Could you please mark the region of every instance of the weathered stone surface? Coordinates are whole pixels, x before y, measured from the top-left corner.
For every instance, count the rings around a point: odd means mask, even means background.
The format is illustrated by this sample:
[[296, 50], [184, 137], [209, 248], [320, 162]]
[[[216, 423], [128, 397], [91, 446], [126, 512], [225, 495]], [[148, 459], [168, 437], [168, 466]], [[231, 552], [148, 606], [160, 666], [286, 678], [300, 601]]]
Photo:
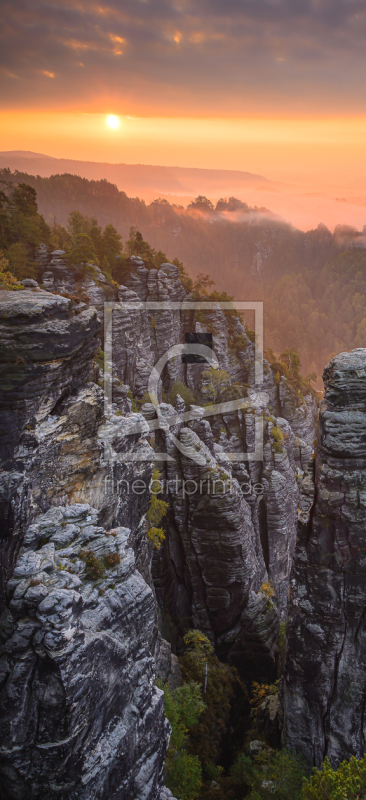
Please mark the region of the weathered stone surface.
[[168, 525], [168, 537], [161, 556], [156, 558], [155, 582], [158, 599], [187, 627], [191, 625], [205, 632], [213, 642], [219, 655], [229, 660], [249, 676], [270, 674], [274, 670], [278, 619], [275, 607], [261, 590], [261, 583], [268, 578], [262, 553], [257, 554], [250, 509], [244, 498], [237, 481], [215, 459], [208, 448], [192, 429], [180, 426], [178, 447], [166, 436], [166, 448], [170, 456], [182, 449], [178, 464], [168, 466], [167, 476], [172, 512]]
[[40, 421], [49, 413], [60, 398], [72, 393], [87, 381], [91, 368], [91, 361], [96, 348], [99, 328], [95, 309], [84, 304], [74, 305], [66, 298], [39, 290], [25, 290], [16, 293], [9, 291], [0, 291], [0, 333], [1, 351], [0, 374], [0, 415], [1, 460], [4, 461], [10, 457], [19, 440], [21, 430], [35, 418]]
[[366, 467], [366, 349], [341, 354], [332, 360], [324, 372], [325, 398], [321, 405], [318, 446], [315, 470], [315, 506], [311, 507], [312, 489], [310, 470], [305, 476], [300, 508], [299, 535], [292, 574], [283, 693], [284, 723], [283, 739], [289, 747], [301, 751], [308, 761], [319, 767], [326, 754], [334, 766], [354, 754], [358, 759], [364, 754], [366, 731], [364, 717], [366, 697], [366, 635], [364, 615], [366, 566], [365, 547], [366, 510], [365, 497]]
[[[149, 431], [143, 415], [117, 412], [115, 404], [105, 415], [103, 391], [89, 380], [99, 327], [94, 309], [81, 304], [75, 308], [69, 299], [42, 292], [24, 292], [4, 298], [2, 323], [5, 340], [22, 346], [25, 364], [20, 359], [14, 366], [14, 384], [21, 386], [21, 411], [0, 476], [0, 508], [3, 522], [2, 577], [8, 587], [3, 617], [2, 730], [6, 732], [1, 768], [8, 798], [86, 798], [156, 798], [163, 787], [162, 772], [169, 731], [161, 694], [153, 685], [155, 670], [166, 679], [172, 670], [170, 646], [159, 634], [157, 610], [150, 570], [151, 551], [147, 541], [144, 514], [148, 506], [154, 453], [147, 440]], [[98, 582], [88, 579], [80, 550], [92, 550], [100, 560], [112, 548], [122, 560], [112, 568], [106, 567]], [[5, 384], [4, 402], [10, 409], [13, 399]], [[133, 492], [133, 481], [144, 481], [144, 491]], [[180, 679], [175, 665], [173, 679]], [[38, 391], [32, 376], [38, 377]]]
[[[0, 756], [3, 789], [8, 799], [55, 797], [65, 800], [96, 797], [107, 800], [153, 799], [161, 792], [163, 764], [169, 737], [169, 726], [164, 715], [163, 693], [154, 685], [154, 663], [151, 652], [155, 623], [155, 606], [153, 593], [136, 569], [133, 550], [129, 542], [130, 530], [118, 527], [109, 532], [97, 525], [98, 513], [88, 504], [51, 508], [28, 528], [23, 548], [8, 586], [9, 609], [2, 621], [2, 689], [0, 710], [2, 737]], [[87, 554], [92, 554], [101, 574], [93, 577], [88, 570]]]

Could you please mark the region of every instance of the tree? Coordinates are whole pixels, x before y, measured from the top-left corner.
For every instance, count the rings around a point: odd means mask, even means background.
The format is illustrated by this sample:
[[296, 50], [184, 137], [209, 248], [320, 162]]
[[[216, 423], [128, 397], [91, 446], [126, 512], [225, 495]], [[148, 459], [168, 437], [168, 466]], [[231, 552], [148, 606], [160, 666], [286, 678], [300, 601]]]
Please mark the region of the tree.
[[19, 183], [12, 189], [10, 199], [11, 205], [14, 210], [26, 216], [33, 216], [37, 214], [38, 207], [37, 206], [37, 194], [35, 189], [27, 184], [23, 183]]
[[[146, 514], [146, 520], [148, 524], [147, 537], [152, 543], [155, 549], [159, 550], [165, 538], [165, 535], [163, 529], [157, 527], [166, 514], [170, 504], [157, 498], [157, 493], [153, 491], [151, 497], [149, 508]], [[160, 475], [159, 471], [155, 466], [152, 476], [152, 485], [160, 482]]]
[[366, 755], [358, 761], [354, 756], [348, 761], [342, 761], [337, 770], [333, 769], [327, 757], [325, 758], [321, 770], [314, 769], [312, 776], [304, 782], [300, 800], [365, 800], [366, 796]]
[[28, 277], [35, 277], [34, 268], [28, 264], [27, 255], [24, 247], [19, 241], [9, 246], [6, 254], [9, 262], [9, 267], [12, 274], [19, 280]]
[[86, 267], [84, 266], [89, 263], [98, 265], [98, 257], [91, 238], [86, 233], [77, 233], [74, 241], [74, 245], [72, 249], [65, 258], [70, 263], [72, 263], [76, 266]]
[[164, 692], [165, 708], [165, 714], [170, 723], [172, 730], [166, 762], [166, 784], [180, 800], [191, 800], [199, 795], [202, 779], [202, 769], [198, 756], [187, 753], [188, 736], [189, 729], [197, 723], [206, 706], [202, 699], [200, 684], [193, 682], [182, 685], [172, 691], [167, 684], [160, 685]]
[[219, 402], [220, 396], [231, 384], [231, 376], [223, 369], [215, 369], [210, 367], [202, 372], [202, 386], [201, 393], [205, 403], [215, 403]]
[[100, 249], [98, 254], [101, 259], [106, 258], [111, 269], [114, 267], [116, 257], [122, 253], [122, 238], [115, 228], [111, 223], [105, 226], [100, 242]]
[[76, 245], [78, 235], [81, 234], [89, 235], [90, 228], [90, 224], [88, 218], [81, 214], [81, 211], [75, 210], [69, 213], [68, 220], [67, 230], [71, 238], [72, 246], [75, 247]]
[[201, 211], [205, 213], [210, 213], [214, 211], [214, 207], [211, 201], [204, 196], [200, 195], [186, 207], [190, 209]]
[[143, 237], [140, 231], [137, 230], [135, 226], [131, 226], [129, 234], [129, 238], [126, 242], [128, 249], [130, 255], [138, 255], [143, 258], [149, 259], [147, 258], [153, 259], [155, 252], [146, 241], [144, 241]]

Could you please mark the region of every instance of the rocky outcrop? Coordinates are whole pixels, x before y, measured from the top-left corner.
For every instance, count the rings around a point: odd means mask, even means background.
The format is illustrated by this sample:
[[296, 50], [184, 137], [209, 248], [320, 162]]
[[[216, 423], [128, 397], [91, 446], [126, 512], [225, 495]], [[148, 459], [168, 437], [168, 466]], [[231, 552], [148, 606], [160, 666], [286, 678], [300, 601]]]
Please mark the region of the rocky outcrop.
[[[10, 380], [2, 384], [2, 408], [17, 410], [5, 442], [0, 480], [0, 506], [4, 522], [1, 548], [4, 610], [1, 619], [2, 730], [6, 732], [1, 756], [3, 782], [8, 798], [54, 798], [132, 797], [155, 800], [163, 786], [162, 773], [169, 733], [161, 693], [154, 686], [155, 673], [176, 683], [180, 677], [169, 646], [158, 631], [158, 616], [150, 569], [151, 557], [144, 518], [150, 499], [149, 487], [155, 455], [147, 439], [150, 431], [142, 414], [122, 415], [115, 405], [106, 411], [103, 392], [93, 380], [93, 357], [98, 341], [99, 326], [95, 309], [43, 291], [2, 292], [2, 336], [9, 345]], [[144, 491], [132, 492], [131, 487], [134, 481], [144, 481]]]
[[335, 767], [340, 761], [353, 755], [360, 759], [365, 751], [366, 656], [365, 589], [366, 570], [365, 541], [366, 508], [365, 497], [366, 467], [366, 350], [361, 349], [348, 353], [342, 353], [331, 361], [324, 371], [325, 398], [321, 405], [317, 454], [315, 468], [315, 487], [310, 469], [305, 476], [302, 488], [299, 521], [299, 534], [291, 580], [283, 693], [284, 730], [283, 738], [288, 747], [302, 753], [309, 763], [320, 766], [326, 755]]
[[36, 289], [16, 292], [0, 291], [0, 330], [1, 352], [0, 372], [1, 384], [0, 410], [1, 414], [0, 431], [1, 442], [0, 451], [2, 463], [10, 458], [19, 441], [20, 432], [35, 419], [40, 420], [49, 415], [61, 397], [65, 397], [87, 382], [100, 328], [94, 308], [80, 303], [75, 305], [67, 298]]
[[101, 322], [103, 321], [104, 311], [104, 305], [106, 301], [113, 301], [117, 299], [117, 288], [115, 284], [109, 283], [101, 270], [94, 264], [88, 264], [81, 268], [65, 260], [66, 252], [62, 250], [55, 250], [49, 256], [45, 245], [41, 245], [36, 255], [36, 262], [38, 269], [39, 280], [47, 291], [81, 297], [85, 301], [96, 308]]
[[63, 800], [98, 798], [122, 800], [155, 798], [162, 783], [162, 771], [169, 738], [169, 725], [165, 718], [163, 693], [154, 685], [155, 664], [152, 655], [156, 612], [153, 593], [137, 570], [129, 530], [120, 526], [107, 531], [98, 524], [98, 513], [87, 504], [52, 508], [29, 526], [24, 539], [24, 545], [7, 588], [9, 607], [1, 626], [3, 656], [0, 665], [2, 687], [0, 711], [2, 738], [0, 757], [3, 790], [8, 798], [59, 798]]
[[[115, 381], [130, 385], [136, 397], [145, 395], [154, 366], [172, 346], [184, 342], [184, 335], [212, 333], [212, 347], [220, 368], [230, 380], [222, 399], [244, 398], [244, 409], [225, 407], [213, 413], [193, 404], [188, 415], [180, 398], [175, 411], [169, 404], [159, 402], [158, 419], [153, 405], [147, 403], [141, 408], [151, 429], [151, 440], [157, 453], [167, 454], [168, 462], [162, 465], [170, 509], [166, 530], [167, 538], [159, 554], [154, 557], [154, 580], [159, 603], [181, 632], [192, 625], [201, 628], [212, 639], [219, 655], [230, 660], [248, 677], [271, 677], [275, 668], [279, 620], [286, 616], [288, 587], [297, 530], [296, 525], [299, 496], [298, 482], [312, 453], [316, 404], [312, 397], [295, 398], [284, 377], [279, 387], [270, 365], [264, 360], [263, 383], [257, 386], [255, 370], [256, 346], [249, 339], [239, 317], [216, 306], [205, 310], [205, 299], [198, 310], [186, 310], [182, 301], [191, 299], [180, 283], [177, 266], [165, 264], [158, 270], [147, 270], [142, 261], [134, 257], [127, 285], [119, 288], [120, 307], [113, 311], [111, 364]], [[210, 380], [206, 373], [207, 363], [187, 363], [179, 356], [168, 360], [156, 393], [159, 401], [178, 380], [189, 387], [198, 401], [210, 402]], [[145, 309], [140, 301], [166, 301], [182, 302], [181, 309]], [[222, 474], [228, 486], [220, 493], [207, 489], [210, 470], [222, 484]], [[253, 461], [240, 460], [243, 453], [254, 453], [263, 428], [263, 452]], [[182, 492], [182, 483], [200, 486], [199, 492]], [[203, 460], [202, 465], [192, 457], [192, 451], [199, 452]], [[291, 417], [293, 428], [286, 417]]]

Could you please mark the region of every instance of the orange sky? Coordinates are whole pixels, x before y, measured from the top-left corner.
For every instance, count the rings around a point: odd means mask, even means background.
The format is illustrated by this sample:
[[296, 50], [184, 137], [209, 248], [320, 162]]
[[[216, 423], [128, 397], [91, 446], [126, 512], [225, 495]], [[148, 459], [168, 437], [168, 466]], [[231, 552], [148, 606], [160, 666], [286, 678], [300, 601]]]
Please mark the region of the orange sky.
[[[111, 0], [97, 3], [92, 0], [18, 0], [3, 3], [0, 36], [0, 150], [29, 150], [57, 157], [103, 161], [247, 170], [287, 184], [298, 184], [304, 193], [318, 192], [359, 202], [365, 187], [366, 123], [365, 66], [366, 0], [191, 0]], [[107, 114], [117, 114], [120, 124], [114, 131], [105, 124]]]
[[119, 126], [112, 130], [107, 124], [107, 114], [101, 113], [8, 110], [0, 113], [0, 150], [28, 150], [58, 157], [86, 160], [204, 167], [246, 170], [264, 175], [274, 180], [307, 184], [310, 191], [316, 184], [321, 191], [327, 188], [347, 192], [366, 192], [366, 117], [315, 119], [206, 118], [142, 117], [118, 116]]

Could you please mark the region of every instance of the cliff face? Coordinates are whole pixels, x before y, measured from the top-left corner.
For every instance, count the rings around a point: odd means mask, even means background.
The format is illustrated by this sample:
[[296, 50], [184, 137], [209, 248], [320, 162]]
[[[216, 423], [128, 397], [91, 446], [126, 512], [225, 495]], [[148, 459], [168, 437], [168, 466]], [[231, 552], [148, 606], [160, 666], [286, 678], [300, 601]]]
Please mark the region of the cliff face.
[[365, 751], [366, 654], [365, 601], [366, 559], [365, 529], [366, 515], [365, 492], [366, 468], [366, 350], [361, 349], [335, 357], [324, 371], [325, 398], [321, 405], [317, 454], [315, 468], [315, 487], [310, 471], [304, 479], [299, 522], [299, 535], [291, 581], [283, 694], [284, 712], [284, 740], [288, 746], [302, 752], [309, 762], [319, 767], [326, 754], [334, 765], [351, 756], [362, 757]]
[[[0, 481], [3, 528], [1, 549], [4, 609], [1, 629], [2, 723], [11, 743], [0, 752], [9, 798], [36, 800], [46, 795], [68, 799], [133, 797], [154, 800], [163, 792], [162, 771], [168, 736], [160, 691], [153, 686], [155, 671], [166, 679], [171, 667], [170, 647], [158, 630], [170, 616], [179, 634], [194, 625], [206, 632], [221, 657], [236, 665], [249, 680], [274, 676], [280, 619], [286, 615], [288, 585], [296, 534], [298, 480], [311, 453], [315, 408], [312, 399], [296, 403], [285, 380], [278, 386], [271, 368], [265, 361], [263, 385], [256, 385], [254, 367], [256, 350], [239, 319], [216, 308], [209, 310], [116, 308], [113, 313], [112, 404], [107, 406], [94, 363], [100, 327], [102, 296], [95, 299], [98, 308], [37, 289], [0, 293], [0, 334], [8, 349], [4, 358], [1, 400], [4, 422]], [[189, 415], [179, 394], [175, 403], [143, 404], [140, 413], [130, 411], [127, 387], [142, 401], [154, 365], [174, 345], [184, 342], [184, 334], [212, 333], [213, 348], [220, 367], [230, 377], [224, 400], [246, 397], [244, 408], [223, 407], [214, 416], [197, 403], [209, 401], [210, 387], [203, 363], [184, 363], [179, 354], [167, 362], [158, 391], [159, 401], [181, 380], [197, 397]], [[118, 288], [119, 299], [136, 305], [142, 299], [179, 302], [188, 297], [174, 264], [148, 271], [139, 259], [132, 259], [128, 286]], [[153, 563], [154, 584], [151, 575], [151, 546], [147, 543], [145, 514], [150, 503], [152, 468], [160, 452], [164, 499], [169, 502], [165, 540]], [[53, 288], [73, 294], [72, 275], [61, 276], [63, 265], [53, 264]], [[254, 452], [256, 437], [263, 429], [263, 455], [256, 462], [236, 460], [241, 452]], [[99, 291], [101, 282], [94, 275], [90, 292]], [[144, 490], [131, 491], [133, 481], [143, 481]]]
[[[143, 519], [151, 495], [116, 492], [110, 479], [112, 462], [115, 480], [143, 479], [149, 485], [155, 455], [147, 440], [148, 428], [142, 415], [104, 414], [104, 393], [93, 381], [93, 356], [98, 343], [99, 325], [95, 309], [37, 289], [16, 292], [0, 292], [1, 334], [7, 347], [2, 368], [1, 403], [8, 425], [4, 427], [0, 483], [1, 489], [3, 610], [1, 620], [1, 720], [4, 733], [0, 754], [3, 782], [8, 798], [79, 797], [157, 798], [162, 788], [162, 774], [169, 733], [163, 710], [162, 692], [153, 686], [156, 669], [166, 679], [170, 669], [170, 646], [162, 640], [157, 627], [157, 611], [150, 570], [150, 554]], [[139, 431], [130, 435], [134, 422], [139, 422]], [[144, 460], [127, 461], [137, 455]]]
[[59, 798], [63, 800], [93, 797], [124, 800], [156, 797], [161, 781], [170, 728], [165, 718], [163, 694], [154, 686], [155, 666], [152, 654], [156, 613], [153, 593], [136, 568], [129, 529], [118, 527], [108, 532], [98, 524], [98, 513], [86, 504], [53, 507], [27, 528], [23, 547], [8, 585], [9, 608], [2, 621], [5, 654], [1, 662], [3, 688], [0, 714], [3, 746], [0, 757], [3, 778], [2, 786], [8, 798]]
[[[140, 301], [179, 301], [190, 299], [181, 284], [177, 267], [168, 264], [149, 272], [138, 258], [134, 258], [128, 286], [119, 288], [119, 299], [123, 305], [113, 312], [112, 356], [114, 380], [131, 386], [137, 396], [142, 397], [148, 388], [149, 376], [155, 364], [174, 345], [184, 342], [184, 334], [211, 333], [213, 349], [221, 369], [229, 375], [231, 386], [224, 398], [247, 397], [244, 410], [224, 409], [212, 415], [199, 406], [191, 407], [193, 413], [184, 417], [185, 405], [178, 396], [176, 409], [166, 403], [160, 403], [157, 421], [154, 407], [147, 402], [141, 409], [149, 423], [157, 422], [150, 432], [155, 450], [169, 455], [161, 467], [164, 483], [164, 499], [169, 501], [167, 537], [160, 552], [154, 556], [153, 573], [159, 604], [181, 630], [193, 625], [205, 631], [215, 645], [218, 654], [233, 663], [249, 678], [267, 678], [274, 673], [280, 618], [286, 614], [289, 577], [295, 544], [298, 497], [298, 480], [311, 456], [316, 406], [311, 396], [297, 404], [284, 377], [278, 387], [270, 366], [265, 361], [263, 384], [255, 385], [255, 349], [238, 317], [224, 313], [220, 306], [206, 311], [204, 301], [199, 309], [147, 310], [132, 307]], [[179, 356], [168, 360], [158, 395], [161, 401], [162, 387], [168, 395], [174, 381], [183, 381], [199, 399], [209, 397], [205, 364], [184, 363]], [[263, 458], [249, 463], [234, 459], [242, 452], [254, 452], [256, 433], [263, 429]], [[273, 586], [275, 597], [270, 597], [269, 581]]]

